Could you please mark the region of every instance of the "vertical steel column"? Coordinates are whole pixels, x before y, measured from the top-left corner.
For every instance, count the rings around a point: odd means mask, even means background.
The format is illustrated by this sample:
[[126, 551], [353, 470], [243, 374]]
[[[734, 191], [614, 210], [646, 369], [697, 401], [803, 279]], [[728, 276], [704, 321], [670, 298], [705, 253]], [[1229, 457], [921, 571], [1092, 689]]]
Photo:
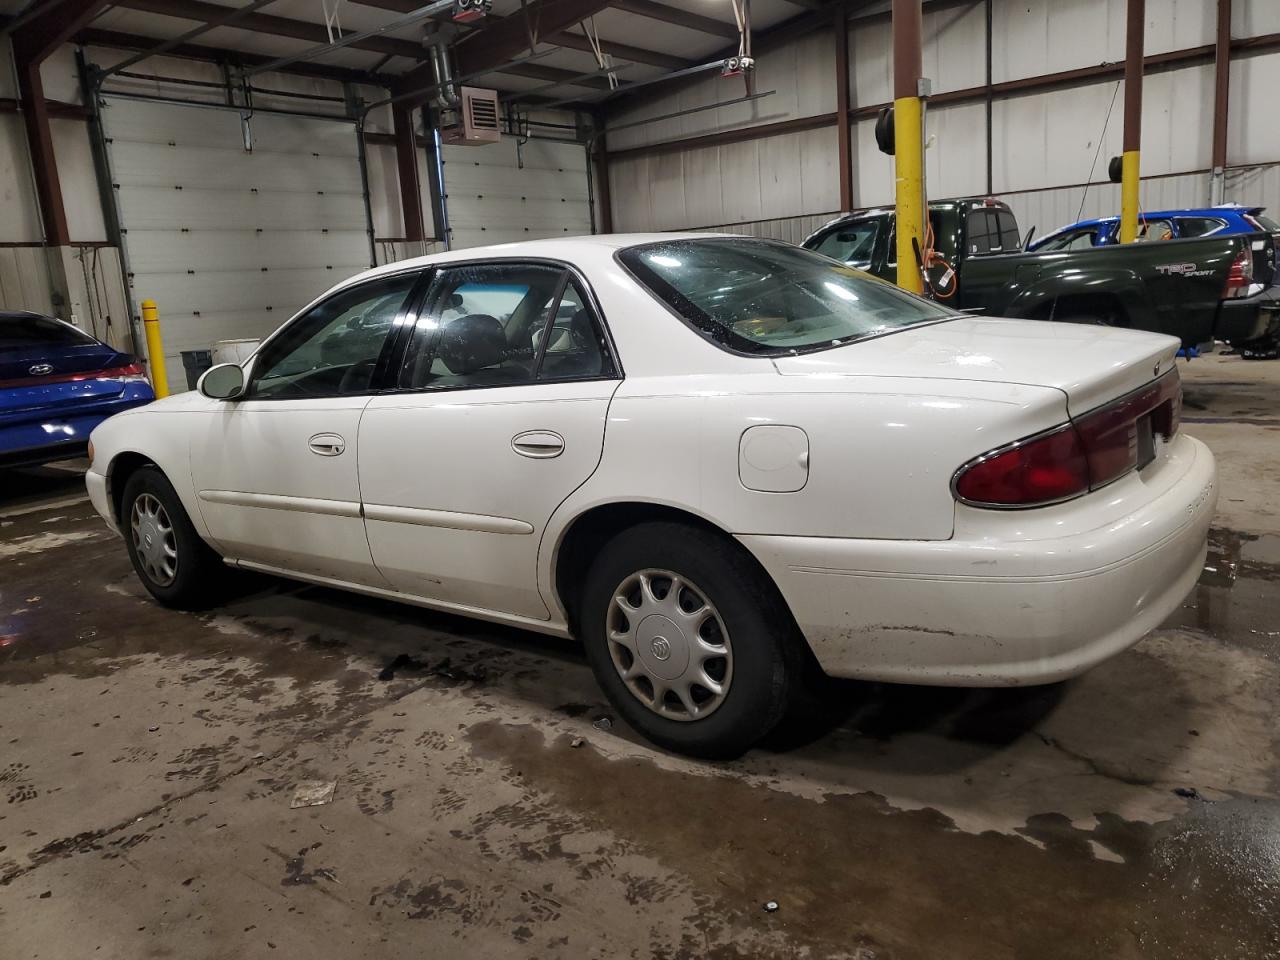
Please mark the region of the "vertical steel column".
[[994, 192], [994, 183], [993, 170], [994, 166], [993, 129], [993, 0], [985, 0], [985, 17], [986, 21], [985, 34], [985, 62], [986, 70], [985, 74], [986, 94], [985, 104], [986, 124], [986, 193], [991, 196]]
[[1215, 50], [1215, 101], [1214, 106], [1210, 196], [1210, 202], [1215, 205], [1223, 203], [1225, 194], [1225, 174], [1227, 159], [1230, 55], [1232, 0], [1218, 0], [1216, 45]]
[[922, 0], [892, 0], [892, 37], [893, 41], [897, 264], [897, 285], [916, 294], [924, 291], [916, 250], [923, 249], [924, 222], [926, 214], [924, 193], [923, 116], [920, 83], [922, 76]]
[[404, 237], [407, 242], [421, 244], [426, 238], [423, 222], [421, 190], [418, 174], [416, 132], [413, 121], [414, 104], [406, 101], [392, 105], [393, 123], [399, 185], [403, 215]]
[[1144, 54], [1145, 0], [1128, 0], [1126, 35], [1125, 87], [1122, 171], [1122, 190], [1120, 243], [1131, 243], [1137, 238], [1138, 228], [1140, 184], [1140, 158]]
[[606, 134], [603, 115], [597, 112], [593, 117], [594, 135], [592, 139], [592, 155], [595, 168], [594, 183], [597, 187], [598, 195], [597, 208], [599, 212], [599, 232], [606, 234], [614, 232], [613, 224]]
[[837, 101], [836, 108], [838, 147], [838, 174], [840, 205], [839, 209], [843, 212], [851, 211], [853, 204], [853, 181], [852, 174], [849, 87], [848, 30], [847, 14], [843, 5], [838, 5], [833, 14], [833, 27], [835, 35], [835, 64]]

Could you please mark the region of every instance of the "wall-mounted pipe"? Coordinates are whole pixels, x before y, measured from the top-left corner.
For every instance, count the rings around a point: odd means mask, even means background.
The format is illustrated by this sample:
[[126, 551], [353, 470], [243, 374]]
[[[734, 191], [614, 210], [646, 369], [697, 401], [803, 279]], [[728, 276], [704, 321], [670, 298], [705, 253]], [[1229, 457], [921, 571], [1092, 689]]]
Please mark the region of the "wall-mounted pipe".
[[433, 100], [438, 109], [454, 109], [461, 102], [451, 63], [449, 51], [444, 41], [440, 40], [427, 43], [426, 51], [431, 68], [436, 91]]

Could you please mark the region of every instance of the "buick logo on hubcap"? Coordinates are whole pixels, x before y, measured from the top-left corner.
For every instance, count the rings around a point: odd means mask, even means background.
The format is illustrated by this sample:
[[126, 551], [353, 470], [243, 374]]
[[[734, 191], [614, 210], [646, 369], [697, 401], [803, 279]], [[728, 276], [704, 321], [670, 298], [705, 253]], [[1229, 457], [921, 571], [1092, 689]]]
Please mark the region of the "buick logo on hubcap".
[[53, 365], [46, 363], [40, 363], [30, 367], [28, 371], [29, 374], [35, 376], [42, 376], [53, 372]]
[[660, 661], [667, 661], [671, 655], [671, 646], [669, 642], [666, 638], [659, 636], [652, 640], [651, 645], [651, 650], [655, 658]]

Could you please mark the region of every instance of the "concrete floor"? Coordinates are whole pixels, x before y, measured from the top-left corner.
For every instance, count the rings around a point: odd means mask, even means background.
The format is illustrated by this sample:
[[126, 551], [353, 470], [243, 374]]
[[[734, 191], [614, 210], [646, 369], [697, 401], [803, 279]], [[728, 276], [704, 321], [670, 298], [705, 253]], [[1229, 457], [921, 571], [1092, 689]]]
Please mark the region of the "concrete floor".
[[[601, 730], [593, 722], [608, 714], [581, 655], [570, 643], [322, 590], [263, 580], [213, 615], [168, 612], [145, 598], [121, 546], [92, 514], [73, 466], [0, 476], [0, 958], [633, 957], [1079, 958], [1280, 957], [1280, 364], [1213, 356], [1187, 365], [1186, 427], [1220, 456], [1222, 495], [1210, 571], [1170, 622], [1128, 652], [1070, 683], [1028, 690], [976, 691], [843, 683], [824, 718], [794, 723], [769, 745], [732, 764], [691, 763], [653, 751], [619, 723]], [[291, 810], [292, 791], [300, 779], [338, 780], [332, 804]], [[377, 674], [402, 652], [420, 662], [384, 682]]]

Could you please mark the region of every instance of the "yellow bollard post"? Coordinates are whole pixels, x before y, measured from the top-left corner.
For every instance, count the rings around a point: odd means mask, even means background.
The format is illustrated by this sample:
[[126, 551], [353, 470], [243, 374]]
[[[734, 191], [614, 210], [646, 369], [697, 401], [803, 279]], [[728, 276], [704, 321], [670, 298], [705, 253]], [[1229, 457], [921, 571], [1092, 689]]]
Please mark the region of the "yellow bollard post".
[[149, 372], [154, 393], [157, 399], [167, 397], [169, 393], [159, 321], [157, 305], [152, 299], [143, 300], [141, 305], [148, 356]]

